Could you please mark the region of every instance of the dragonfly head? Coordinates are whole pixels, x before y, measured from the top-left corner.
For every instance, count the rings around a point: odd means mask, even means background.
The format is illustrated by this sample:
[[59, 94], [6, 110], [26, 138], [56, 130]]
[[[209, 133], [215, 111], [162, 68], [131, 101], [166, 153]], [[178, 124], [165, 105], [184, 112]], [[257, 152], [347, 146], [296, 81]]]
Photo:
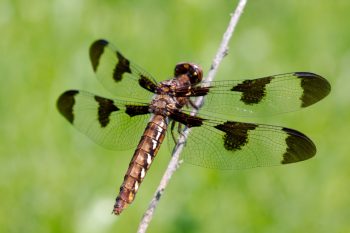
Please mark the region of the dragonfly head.
[[183, 63], [178, 63], [175, 67], [174, 75], [177, 77], [181, 75], [187, 75], [189, 78], [192, 85], [198, 84], [198, 83], [202, 81], [203, 74], [202, 69], [201, 67], [195, 64], [186, 62], [181, 62]]

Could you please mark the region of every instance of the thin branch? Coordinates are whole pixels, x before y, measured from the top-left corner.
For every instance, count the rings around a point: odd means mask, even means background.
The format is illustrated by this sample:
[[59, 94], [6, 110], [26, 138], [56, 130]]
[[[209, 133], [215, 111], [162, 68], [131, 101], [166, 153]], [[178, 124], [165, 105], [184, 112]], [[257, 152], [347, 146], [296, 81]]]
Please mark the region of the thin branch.
[[[173, 151], [172, 157], [158, 187], [150, 204], [141, 221], [137, 233], [145, 233], [154, 214], [155, 208], [156, 208], [163, 193], [171, 178], [175, 171], [179, 168], [181, 161], [179, 160], [181, 152], [185, 145], [185, 143], [190, 132], [190, 128], [186, 128], [183, 133]], [[228, 52], [228, 44], [232, 36], [236, 26], [243, 11], [246, 4], [247, 0], [240, 0], [233, 14], [231, 14], [231, 18], [228, 26], [225, 33], [224, 33], [222, 41], [218, 50], [212, 62], [212, 64], [207, 76], [203, 81], [212, 81], [214, 78], [219, 66], [221, 62]], [[203, 97], [198, 97], [195, 102], [196, 106], [201, 106], [203, 103]], [[199, 111], [194, 109], [191, 114], [195, 115]]]

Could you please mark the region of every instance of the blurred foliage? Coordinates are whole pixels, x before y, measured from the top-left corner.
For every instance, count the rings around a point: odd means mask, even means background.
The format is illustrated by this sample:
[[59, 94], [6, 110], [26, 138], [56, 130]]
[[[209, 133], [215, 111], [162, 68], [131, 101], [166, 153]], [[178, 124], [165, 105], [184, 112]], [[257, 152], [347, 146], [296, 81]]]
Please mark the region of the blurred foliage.
[[[118, 218], [109, 213], [133, 151], [119, 152], [105, 150], [94, 144], [70, 126], [58, 113], [55, 107], [56, 98], [63, 90], [78, 88], [109, 96], [94, 77], [87, 55], [88, 47], [96, 38], [106, 38], [115, 44], [130, 58], [161, 80], [171, 76], [174, 65], [180, 61], [192, 61], [202, 65], [205, 71], [209, 69], [211, 61], [237, 1], [208, 1], [190, 0], [168, 1], [155, 0], [145, 1], [50, 0], [46, 1], [2, 0], [0, 4], [0, 120], [0, 232], [66, 232], [135, 232], [141, 217], [157, 185], [169, 159], [167, 148], [161, 151], [140, 190], [134, 203]], [[217, 79], [243, 79], [293, 71], [311, 71], [325, 76], [332, 84], [332, 94], [318, 104], [303, 111], [267, 118], [244, 120], [283, 125], [298, 129], [311, 137], [319, 148], [315, 159], [294, 165], [236, 171], [218, 171], [185, 165], [176, 173], [157, 210], [149, 232], [313, 232], [350, 232], [349, 166], [350, 162], [349, 132], [350, 66], [350, 2], [346, 0], [272, 1], [249, 1], [230, 45], [230, 52], [220, 67]]]

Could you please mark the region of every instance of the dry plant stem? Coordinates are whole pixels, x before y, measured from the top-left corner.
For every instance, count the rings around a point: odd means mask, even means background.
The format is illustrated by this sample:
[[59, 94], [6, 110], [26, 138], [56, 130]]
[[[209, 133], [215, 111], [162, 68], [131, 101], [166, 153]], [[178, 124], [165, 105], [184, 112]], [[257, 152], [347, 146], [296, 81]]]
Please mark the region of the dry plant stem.
[[[150, 204], [141, 221], [137, 233], [145, 233], [153, 217], [155, 209], [164, 191], [172, 176], [177, 169], [180, 165], [181, 161], [179, 161], [180, 155], [189, 134], [190, 130], [189, 128], [184, 130], [184, 134], [180, 137], [179, 142], [175, 147], [172, 154], [172, 157], [165, 172]], [[233, 14], [231, 14], [231, 18], [228, 26], [225, 33], [224, 33], [222, 41], [213, 61], [210, 69], [207, 76], [203, 81], [212, 81], [222, 60], [227, 55], [228, 49], [228, 44], [231, 38], [241, 15], [246, 4], [247, 0], [240, 0]], [[196, 106], [201, 106], [203, 102], [203, 97], [198, 97], [195, 102]], [[198, 110], [193, 110], [192, 113], [194, 116]]]

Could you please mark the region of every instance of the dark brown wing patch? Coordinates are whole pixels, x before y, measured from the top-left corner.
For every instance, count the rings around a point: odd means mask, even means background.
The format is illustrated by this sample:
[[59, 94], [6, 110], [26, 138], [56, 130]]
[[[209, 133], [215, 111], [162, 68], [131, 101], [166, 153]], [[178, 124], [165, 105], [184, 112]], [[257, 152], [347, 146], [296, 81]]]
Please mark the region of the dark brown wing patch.
[[125, 58], [122, 54], [117, 51], [116, 54], [117, 54], [118, 62], [114, 70], [113, 77], [116, 82], [118, 82], [122, 80], [122, 75], [125, 73], [131, 73], [130, 64], [129, 60]]
[[75, 95], [79, 93], [80, 92], [75, 90], [71, 90], [63, 93], [58, 99], [57, 103], [57, 107], [60, 113], [71, 123], [73, 123], [74, 119], [73, 106], [74, 108], [75, 102]]
[[241, 83], [233, 87], [231, 90], [232, 91], [242, 92], [241, 101], [248, 105], [258, 104], [264, 97], [266, 95], [265, 88], [266, 90], [266, 85], [270, 83], [273, 78], [274, 77], [265, 77], [265, 78], [250, 80], [245, 80]]
[[102, 127], [106, 127], [108, 124], [110, 120], [109, 118], [112, 112], [117, 111], [119, 111], [119, 107], [115, 106], [112, 100], [97, 96], [95, 96], [96, 103], [97, 101], [99, 105], [98, 110], [98, 120], [101, 126]]
[[303, 94], [300, 98], [301, 102], [302, 100], [301, 107], [307, 107], [317, 102], [322, 99], [330, 93], [331, 88], [330, 84], [327, 80], [320, 76], [316, 74], [307, 72], [295, 72], [295, 76], [296, 76], [301, 79], [301, 86], [303, 90]]
[[227, 122], [214, 126], [215, 128], [225, 132], [225, 135], [223, 136], [224, 146], [226, 150], [228, 150], [233, 151], [242, 149], [242, 147], [248, 143], [248, 131], [250, 130], [254, 130], [257, 126], [256, 124], [248, 123], [244, 123], [228, 121]]
[[173, 110], [169, 116], [170, 118], [187, 126], [188, 127], [197, 127], [202, 125], [204, 119], [196, 116], [192, 116], [183, 112], [181, 112], [177, 110]]
[[[90, 50], [90, 58], [92, 65], [94, 71], [96, 72], [98, 68], [101, 56], [103, 54], [105, 47], [110, 43], [107, 41], [102, 39], [96, 41], [91, 45]], [[121, 81], [122, 79], [122, 75], [125, 73], [131, 73], [130, 64], [129, 60], [124, 57], [120, 52], [116, 51], [116, 56], [118, 60], [118, 62], [115, 66], [113, 74], [113, 79], [117, 82]]]
[[138, 81], [141, 87], [145, 88], [145, 89], [150, 91], [154, 93], [157, 87], [157, 85], [149, 78], [142, 74], [140, 74], [140, 79]]
[[125, 112], [131, 117], [139, 115], [147, 114], [150, 113], [149, 110], [149, 106], [145, 105], [147, 106], [130, 105], [125, 105], [126, 109]]
[[305, 135], [295, 130], [287, 128], [282, 128], [282, 130], [288, 134], [286, 141], [287, 147], [286, 151], [283, 155], [283, 160], [280, 162], [283, 164], [293, 163], [295, 162], [302, 161], [308, 159], [312, 157], [316, 154], [316, 147], [312, 141]]
[[90, 58], [92, 65], [94, 71], [96, 72], [97, 69], [99, 64], [100, 58], [104, 51], [105, 46], [109, 45], [108, 44], [108, 41], [102, 40], [97, 40], [91, 45], [89, 53], [90, 54]]

